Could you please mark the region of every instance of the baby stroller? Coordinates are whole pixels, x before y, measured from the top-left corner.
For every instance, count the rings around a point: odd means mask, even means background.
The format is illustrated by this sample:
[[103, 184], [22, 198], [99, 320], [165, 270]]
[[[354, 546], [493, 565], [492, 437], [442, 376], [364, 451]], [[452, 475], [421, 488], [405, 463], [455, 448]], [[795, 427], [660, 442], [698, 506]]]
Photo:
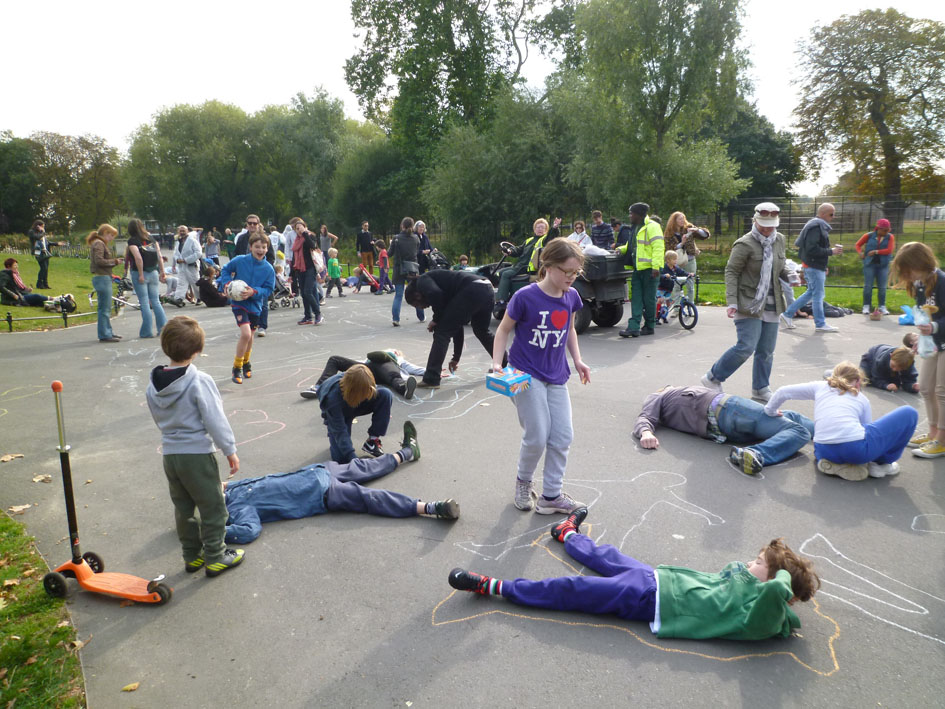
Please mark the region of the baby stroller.
[[273, 292], [269, 299], [269, 307], [274, 310], [280, 308], [297, 308], [301, 307], [301, 299], [299, 295], [293, 294], [289, 285], [284, 276], [277, 274], [275, 281], [275, 287]]
[[434, 247], [428, 256], [429, 262], [429, 270], [446, 270], [450, 269], [452, 265], [448, 258], [443, 253]]
[[[113, 306], [117, 314], [119, 307], [127, 305], [135, 309], [140, 309], [140, 304], [129, 302], [125, 294], [128, 292], [133, 292], [133, 286], [130, 278], [123, 278], [113, 275], [111, 277], [114, 285], [116, 286], [117, 294], [112, 296]], [[95, 306], [96, 302], [96, 293], [93, 291], [88, 294], [88, 298], [90, 307]]]

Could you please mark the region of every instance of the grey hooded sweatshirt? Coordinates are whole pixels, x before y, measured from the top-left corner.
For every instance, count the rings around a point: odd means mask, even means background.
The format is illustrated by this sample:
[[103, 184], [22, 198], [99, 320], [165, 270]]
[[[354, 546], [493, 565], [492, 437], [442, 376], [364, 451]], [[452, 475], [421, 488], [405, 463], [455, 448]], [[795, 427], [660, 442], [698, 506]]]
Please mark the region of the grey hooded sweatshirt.
[[186, 367], [170, 369], [160, 366], [152, 370], [150, 381], [146, 394], [148, 405], [155, 422], [162, 432], [163, 454], [200, 454], [216, 452], [218, 446], [226, 457], [236, 452], [235, 437], [223, 411], [222, 400], [213, 379], [192, 365]]

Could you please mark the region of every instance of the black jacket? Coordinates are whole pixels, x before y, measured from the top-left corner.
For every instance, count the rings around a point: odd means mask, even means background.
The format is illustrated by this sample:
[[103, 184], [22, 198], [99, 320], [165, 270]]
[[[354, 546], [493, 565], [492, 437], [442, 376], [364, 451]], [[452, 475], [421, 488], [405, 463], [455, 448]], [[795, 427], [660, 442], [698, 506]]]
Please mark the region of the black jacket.
[[892, 371], [890, 367], [890, 359], [892, 352], [897, 348], [893, 346], [880, 344], [872, 347], [861, 357], [860, 367], [867, 375], [870, 385], [885, 390], [889, 384], [894, 384], [901, 390], [914, 393], [914, 386], [917, 382], [918, 374], [914, 364], [907, 371], [897, 372]]
[[936, 269], [936, 282], [933, 292], [929, 294], [925, 293], [925, 288], [921, 283], [917, 283], [916, 290], [916, 304], [920, 306], [926, 304], [938, 306], [938, 311], [931, 316], [934, 331], [932, 337], [939, 352], [945, 350], [945, 273], [940, 269]]
[[799, 250], [799, 256], [805, 265], [818, 270], [827, 271], [828, 258], [833, 254], [829, 239], [829, 228], [825, 221], [818, 217], [807, 222], [795, 243]]

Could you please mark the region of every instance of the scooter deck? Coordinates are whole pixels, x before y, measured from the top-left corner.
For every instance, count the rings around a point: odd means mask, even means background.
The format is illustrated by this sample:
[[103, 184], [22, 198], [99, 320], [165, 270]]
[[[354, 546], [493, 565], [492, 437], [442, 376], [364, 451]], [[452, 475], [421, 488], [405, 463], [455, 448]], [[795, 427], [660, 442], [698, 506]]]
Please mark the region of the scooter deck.
[[72, 572], [80, 586], [86, 590], [144, 603], [160, 603], [163, 599], [158, 592], [148, 592], [149, 580], [128, 574], [112, 572], [93, 573], [86, 564], [76, 565], [71, 562], [67, 562], [55, 570], [61, 573], [65, 571]]

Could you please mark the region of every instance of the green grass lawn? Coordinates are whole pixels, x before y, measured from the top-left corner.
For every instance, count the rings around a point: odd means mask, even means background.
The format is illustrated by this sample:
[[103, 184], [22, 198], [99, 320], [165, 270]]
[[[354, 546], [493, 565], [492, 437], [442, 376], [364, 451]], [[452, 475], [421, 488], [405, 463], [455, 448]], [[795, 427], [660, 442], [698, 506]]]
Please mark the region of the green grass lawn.
[[[90, 306], [88, 296], [92, 289], [90, 266], [88, 259], [68, 258], [54, 258], [50, 260], [49, 275], [50, 290], [35, 291], [43, 294], [57, 296], [64, 293], [71, 293], [75, 298], [78, 307], [75, 314], [87, 314], [80, 317], [69, 317], [69, 325], [92, 322], [96, 320], [95, 306]], [[8, 312], [15, 318], [55, 316], [51, 319], [39, 320], [27, 320], [13, 323], [13, 332], [20, 331], [58, 329], [64, 326], [61, 315], [45, 311], [42, 307], [14, 306], [0, 306], [0, 332], [9, 333], [6, 317]], [[11, 255], [17, 259], [21, 276], [25, 284], [31, 287], [35, 284], [38, 273], [38, 265], [34, 257], [24, 254], [13, 254], [0, 252], [0, 263]]]
[[75, 633], [63, 600], [50, 597], [44, 592], [42, 580], [47, 568], [23, 526], [5, 514], [0, 513], [0, 707], [85, 707], [85, 693], [81, 669], [75, 648]]

